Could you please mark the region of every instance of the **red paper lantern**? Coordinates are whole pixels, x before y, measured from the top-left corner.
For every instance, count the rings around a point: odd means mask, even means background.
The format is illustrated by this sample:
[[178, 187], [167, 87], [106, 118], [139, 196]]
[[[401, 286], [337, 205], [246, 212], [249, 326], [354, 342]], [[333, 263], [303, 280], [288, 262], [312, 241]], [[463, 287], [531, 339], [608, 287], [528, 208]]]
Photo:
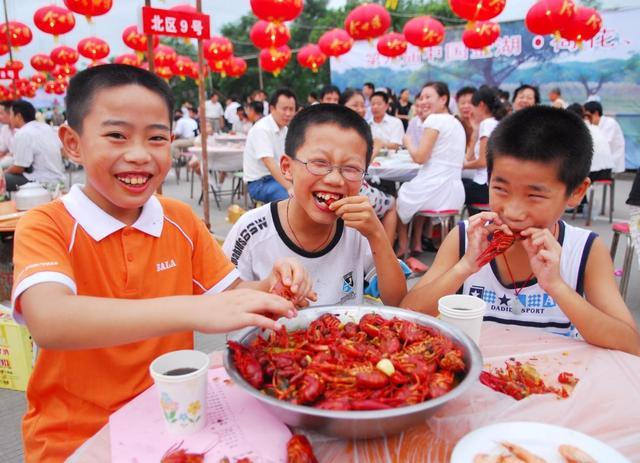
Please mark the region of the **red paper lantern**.
[[160, 77], [166, 80], [169, 80], [173, 75], [171, 68], [168, 66], [156, 66], [155, 69], [155, 73]]
[[19, 60], [13, 59], [15, 60], [9, 61], [7, 62], [5, 66], [6, 67], [15, 71], [16, 72], [18, 72], [24, 68], [24, 64]]
[[247, 64], [245, 60], [238, 57], [233, 56], [226, 59], [223, 63], [223, 72], [226, 76], [230, 77], [237, 78], [241, 76], [246, 72], [247, 68]]
[[384, 34], [384, 35], [378, 38], [377, 49], [380, 54], [384, 56], [394, 58], [403, 54], [407, 49], [408, 44], [403, 34], [395, 32]]
[[30, 59], [30, 63], [33, 68], [38, 71], [44, 72], [48, 72], [52, 70], [55, 64], [51, 59], [49, 55], [41, 53], [35, 55]]
[[77, 73], [77, 69], [72, 65], [56, 65], [51, 72], [52, 77], [57, 80], [62, 80], [69, 76], [75, 75]]
[[250, 32], [250, 39], [257, 48], [275, 48], [287, 44], [291, 36], [288, 28], [285, 24], [269, 22], [262, 20], [260, 20], [253, 25]]
[[[129, 47], [138, 52], [146, 52], [148, 47], [147, 44], [147, 36], [139, 32], [136, 25], [131, 25], [124, 29], [122, 36], [123, 42]], [[153, 48], [157, 47], [159, 43], [159, 38], [155, 34], [152, 38]]]
[[467, 28], [463, 33], [462, 40], [466, 47], [473, 49], [481, 49], [490, 45], [496, 41], [500, 34], [500, 28], [499, 24], [491, 21], [476, 21], [472, 26]]
[[70, 47], [62, 45], [64, 46], [59, 46], [53, 49], [50, 54], [51, 60], [56, 64], [62, 65], [73, 64], [78, 61], [79, 57], [78, 52], [74, 49]]
[[47, 76], [43, 73], [38, 72], [31, 76], [30, 80], [34, 83], [40, 86], [44, 84], [47, 80]]
[[75, 25], [75, 18], [71, 11], [55, 5], [50, 5], [38, 9], [34, 14], [34, 24], [42, 31], [54, 35], [55, 38], [72, 30]]
[[387, 10], [382, 6], [378, 4], [367, 4], [365, 3], [353, 9], [347, 16], [344, 23], [346, 32], [355, 40], [370, 40], [384, 34], [391, 24], [391, 18]]
[[347, 53], [351, 50], [354, 41], [344, 29], [335, 28], [323, 33], [318, 42], [318, 45], [321, 51], [324, 55], [337, 57]]
[[181, 77], [182, 79], [190, 73], [190, 69], [194, 64], [191, 58], [187, 56], [182, 55], [178, 55], [175, 62], [170, 67], [173, 74]]
[[506, 4], [506, 0], [448, 0], [452, 11], [461, 18], [471, 21], [477, 21], [475, 20], [485, 21], [493, 18], [499, 15], [504, 9]]
[[592, 38], [599, 32], [602, 27], [602, 18], [596, 9], [585, 7], [577, 7], [574, 15], [572, 19], [565, 27], [560, 30], [560, 36], [566, 39], [574, 41], [578, 43]]
[[123, 54], [119, 55], [114, 58], [114, 63], [118, 64], [122, 64], [139, 67], [141, 61], [138, 55], [132, 53]]
[[176, 51], [172, 48], [168, 46], [164, 45], [158, 45], [154, 50], [154, 65], [159, 68], [164, 67], [170, 68], [177, 60], [177, 55]]
[[0, 56], [7, 54], [9, 52], [9, 48], [7, 44], [4, 43], [0, 43]]
[[250, 4], [253, 12], [257, 18], [270, 22], [281, 22], [293, 20], [301, 14], [303, 7], [303, 0], [251, 0]]
[[212, 36], [211, 39], [203, 41], [204, 49], [204, 57], [209, 61], [221, 61], [230, 57], [233, 55], [233, 45], [228, 38], [221, 36]]
[[54, 82], [53, 88], [53, 92], [56, 94], [61, 95], [65, 93], [68, 84], [64, 81], [59, 80]]
[[284, 45], [275, 49], [262, 49], [259, 56], [260, 67], [266, 71], [273, 73], [276, 77], [288, 63], [291, 57], [291, 49], [286, 45]]
[[[13, 48], [27, 45], [31, 42], [33, 37], [31, 29], [26, 25], [17, 21], [11, 21], [8, 23], [9, 27], [10, 43]], [[7, 44], [7, 23], [2, 23], [0, 26], [0, 43]]]
[[186, 13], [195, 14], [197, 13], [197, 9], [193, 6], [189, 4], [179, 4], [169, 8], [169, 10], [178, 12], [182, 12]]
[[404, 36], [409, 43], [420, 48], [425, 48], [438, 45], [444, 41], [445, 33], [445, 28], [441, 22], [429, 16], [421, 16], [412, 19], [407, 22], [403, 29]]
[[108, 12], [112, 7], [112, 0], [64, 0], [65, 7], [74, 12], [85, 16], [90, 23], [93, 16], [99, 16]]
[[81, 40], [77, 46], [78, 51], [82, 56], [92, 60], [93, 61], [105, 58], [110, 54], [110, 48], [106, 41], [97, 37], [90, 37]]
[[55, 81], [46, 81], [43, 87], [46, 94], [53, 94], [54, 92]]
[[313, 71], [314, 72], [318, 72], [318, 69], [325, 63], [327, 59], [327, 55], [322, 51], [319, 45], [313, 44], [307, 44], [300, 49], [297, 55], [297, 60], [300, 65]]
[[534, 34], [544, 35], [551, 34], [557, 34], [569, 24], [575, 14], [576, 8], [574, 3], [570, 0], [540, 0], [529, 9], [525, 18], [525, 24], [528, 30]]

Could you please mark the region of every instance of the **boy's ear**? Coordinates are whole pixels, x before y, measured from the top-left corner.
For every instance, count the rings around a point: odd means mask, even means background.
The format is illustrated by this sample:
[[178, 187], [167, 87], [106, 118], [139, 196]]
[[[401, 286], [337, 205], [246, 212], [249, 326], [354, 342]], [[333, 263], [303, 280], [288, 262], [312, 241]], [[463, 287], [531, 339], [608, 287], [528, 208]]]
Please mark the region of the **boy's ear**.
[[58, 134], [63, 146], [63, 150], [70, 160], [77, 164], [81, 164], [81, 158], [79, 146], [80, 144], [80, 136], [76, 131], [67, 124], [64, 124], [59, 127]]
[[568, 208], [575, 208], [580, 204], [588, 189], [591, 184], [591, 180], [587, 177], [583, 181], [581, 184], [577, 186], [569, 196], [567, 202]]
[[286, 180], [293, 183], [293, 177], [291, 171], [291, 166], [294, 161], [291, 157], [286, 154], [283, 154], [280, 159], [280, 167], [283, 174]]

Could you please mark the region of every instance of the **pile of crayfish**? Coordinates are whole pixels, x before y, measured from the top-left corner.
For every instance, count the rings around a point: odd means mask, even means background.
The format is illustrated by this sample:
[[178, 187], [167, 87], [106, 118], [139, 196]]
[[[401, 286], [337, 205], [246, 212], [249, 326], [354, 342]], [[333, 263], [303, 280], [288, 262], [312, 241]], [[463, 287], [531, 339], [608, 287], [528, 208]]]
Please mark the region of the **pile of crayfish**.
[[415, 404], [444, 395], [455, 387], [465, 375], [466, 367], [461, 349], [448, 338], [435, 329], [397, 318], [386, 319], [376, 313], [363, 315], [358, 323], [350, 322], [344, 324], [333, 314], [325, 314], [315, 320], [305, 329], [289, 332], [283, 327], [279, 330], [270, 332], [267, 337], [258, 336], [247, 346], [232, 341], [228, 342], [236, 368], [250, 385], [273, 397], [298, 404], [333, 410], [381, 410]]

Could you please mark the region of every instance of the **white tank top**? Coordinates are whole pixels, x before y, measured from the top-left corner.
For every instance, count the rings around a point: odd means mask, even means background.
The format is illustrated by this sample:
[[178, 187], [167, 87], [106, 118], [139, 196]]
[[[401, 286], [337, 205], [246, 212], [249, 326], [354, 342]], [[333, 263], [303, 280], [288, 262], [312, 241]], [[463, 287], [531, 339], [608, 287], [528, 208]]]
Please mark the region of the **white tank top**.
[[[517, 297], [519, 303], [514, 304], [516, 298], [513, 283], [500, 281], [496, 263], [492, 261], [466, 280], [460, 292], [481, 298], [487, 303], [487, 310], [483, 320], [507, 324], [532, 327], [571, 337], [581, 337], [572, 323], [553, 299], [539, 286], [535, 277], [520, 291]], [[591, 231], [571, 226], [560, 220], [558, 240], [562, 247], [560, 269], [562, 279], [579, 294], [584, 297], [584, 274], [588, 257], [593, 241], [597, 235]], [[467, 240], [466, 231], [468, 222], [459, 222], [460, 240], [460, 257], [466, 252]], [[518, 282], [516, 286], [520, 289], [524, 282]]]

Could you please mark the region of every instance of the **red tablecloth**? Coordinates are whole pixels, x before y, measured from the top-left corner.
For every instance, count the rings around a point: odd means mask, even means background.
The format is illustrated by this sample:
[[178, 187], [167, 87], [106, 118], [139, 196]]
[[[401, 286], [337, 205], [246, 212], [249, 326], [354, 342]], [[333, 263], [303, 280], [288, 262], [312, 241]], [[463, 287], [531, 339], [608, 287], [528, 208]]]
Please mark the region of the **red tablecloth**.
[[[351, 461], [374, 462], [446, 462], [457, 441], [468, 432], [491, 423], [510, 421], [537, 421], [568, 427], [595, 437], [616, 449], [632, 461], [640, 461], [640, 358], [620, 352], [597, 348], [586, 343], [526, 328], [512, 327], [484, 322], [480, 345], [486, 366], [501, 366], [506, 358], [513, 357], [523, 361], [531, 360], [542, 374], [551, 377], [562, 371], [571, 371], [581, 380], [570, 398], [561, 400], [552, 395], [538, 395], [519, 401], [493, 391], [478, 383], [462, 396], [441, 409], [423, 425], [410, 429], [399, 435], [386, 438], [363, 441], [339, 440], [317, 435], [311, 436], [315, 452], [321, 462], [346, 462]], [[69, 460], [77, 462], [110, 462], [110, 438], [108, 424], [79, 449]], [[213, 355], [217, 367], [221, 360], [220, 352]]]

